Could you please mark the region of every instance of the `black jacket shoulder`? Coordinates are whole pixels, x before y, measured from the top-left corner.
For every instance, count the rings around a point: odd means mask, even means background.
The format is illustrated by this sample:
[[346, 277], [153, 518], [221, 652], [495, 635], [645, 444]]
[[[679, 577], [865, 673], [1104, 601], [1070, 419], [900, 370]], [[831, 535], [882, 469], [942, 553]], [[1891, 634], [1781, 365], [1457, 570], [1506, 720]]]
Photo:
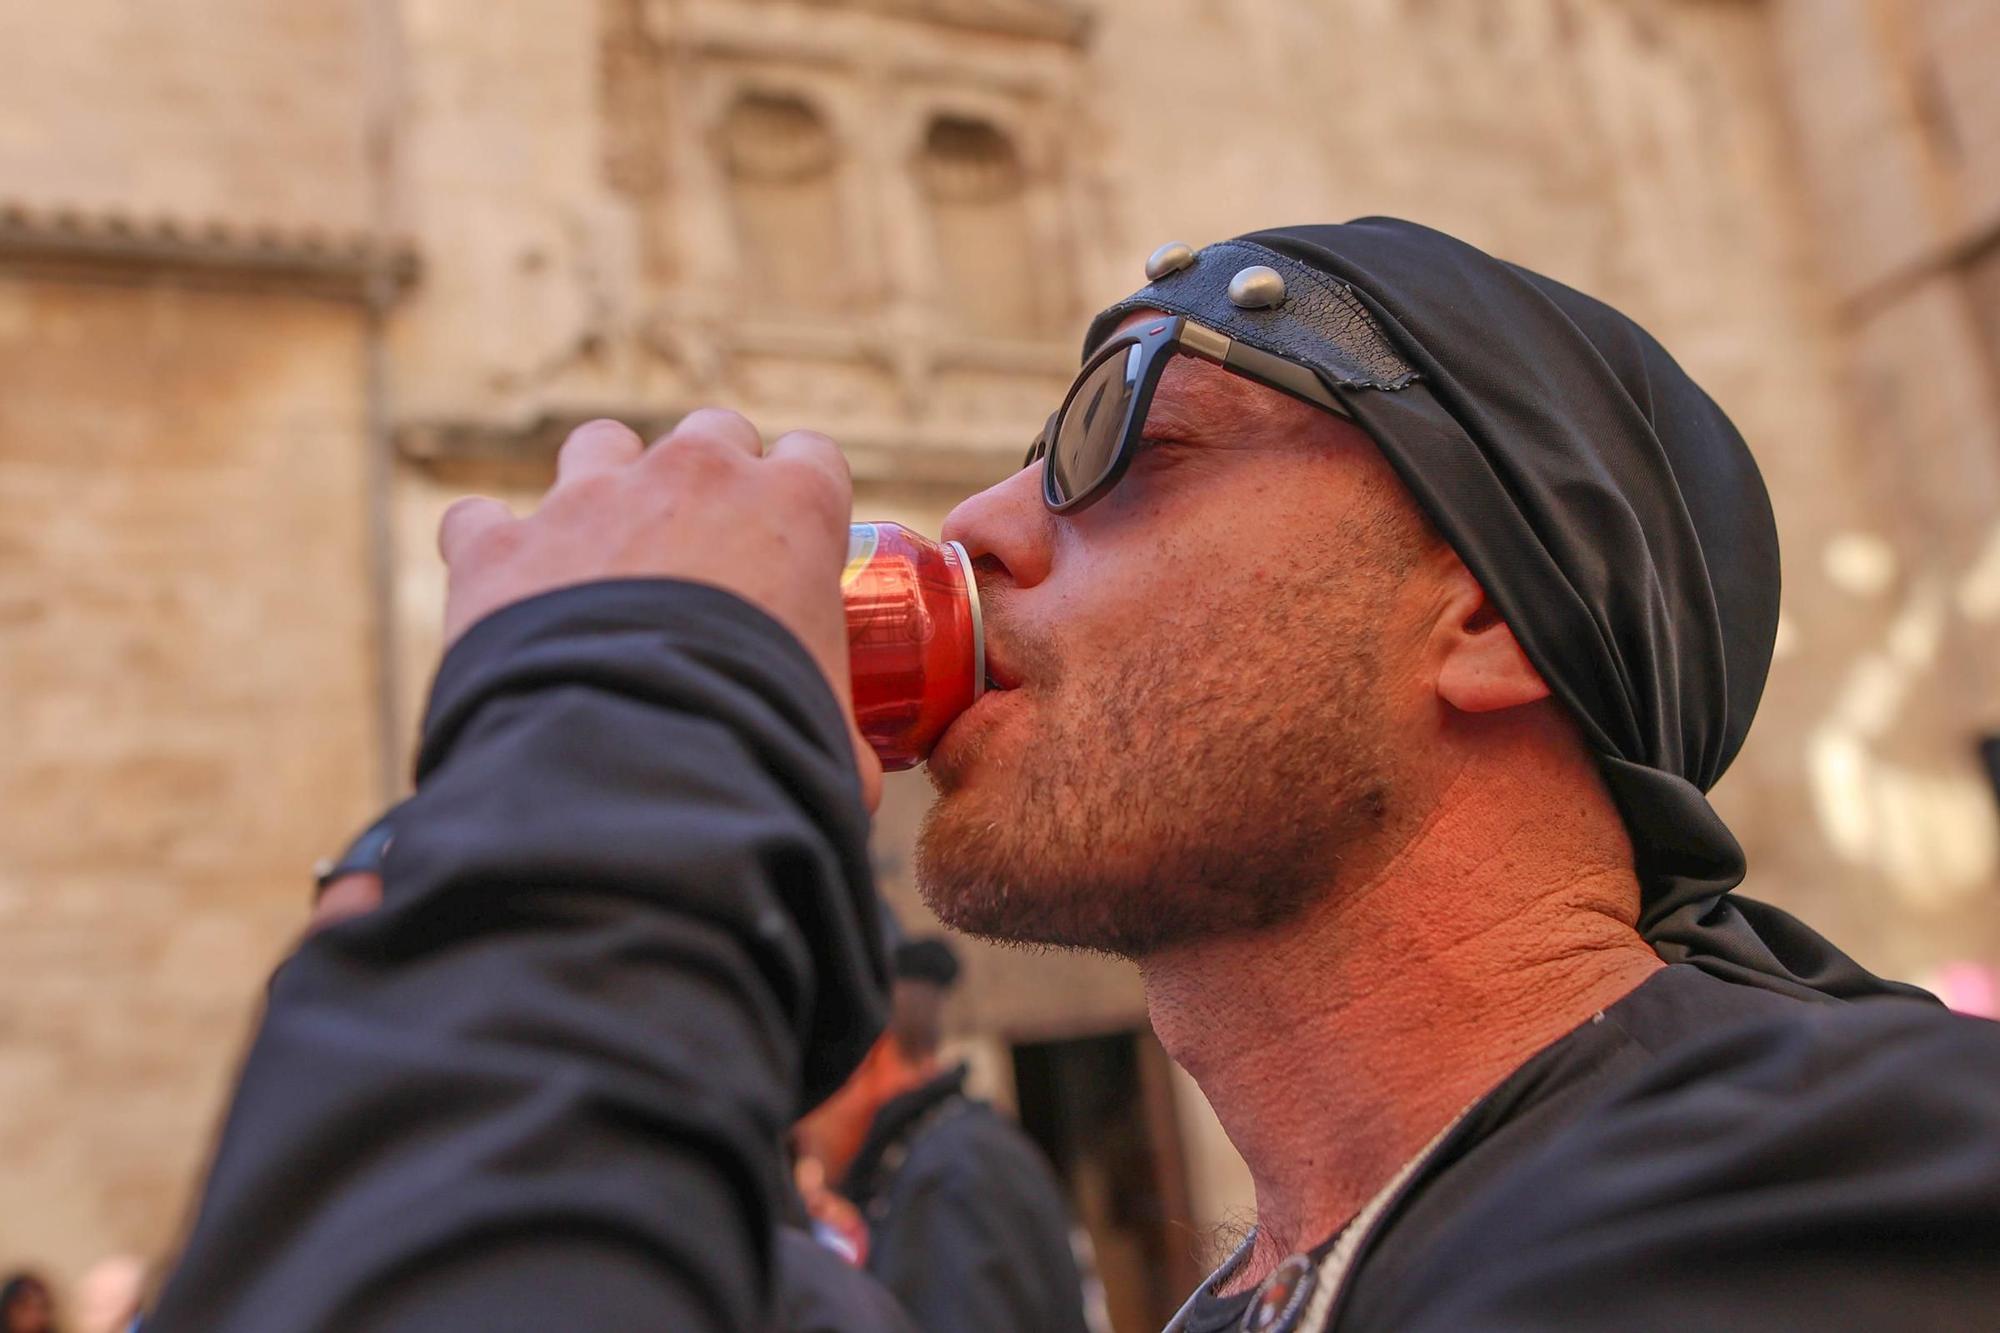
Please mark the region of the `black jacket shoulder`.
[[1605, 1078], [1580, 1080], [1597, 1095], [1567, 1123], [1506, 1163], [1427, 1236], [1391, 1287], [1380, 1283], [1345, 1326], [1411, 1329], [1986, 1327], [2000, 1303], [2000, 1026], [1906, 999], [1834, 1004], [1724, 997], [1738, 1021], [1706, 1031], [1660, 1021], [1660, 1005], [1644, 1006], [1623, 1025], [1618, 1006], [1606, 1013]]

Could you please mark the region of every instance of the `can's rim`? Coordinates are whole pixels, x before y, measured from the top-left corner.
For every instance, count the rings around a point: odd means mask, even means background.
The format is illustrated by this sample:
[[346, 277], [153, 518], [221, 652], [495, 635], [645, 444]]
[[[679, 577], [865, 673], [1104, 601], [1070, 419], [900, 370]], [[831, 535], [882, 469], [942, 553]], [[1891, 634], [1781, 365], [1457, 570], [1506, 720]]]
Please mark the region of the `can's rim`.
[[980, 595], [970, 558], [964, 546], [955, 539], [943, 543], [957, 553], [962, 578], [966, 588], [972, 623], [973, 641], [973, 702], [977, 701], [984, 693], [988, 674], [985, 659], [983, 620]]

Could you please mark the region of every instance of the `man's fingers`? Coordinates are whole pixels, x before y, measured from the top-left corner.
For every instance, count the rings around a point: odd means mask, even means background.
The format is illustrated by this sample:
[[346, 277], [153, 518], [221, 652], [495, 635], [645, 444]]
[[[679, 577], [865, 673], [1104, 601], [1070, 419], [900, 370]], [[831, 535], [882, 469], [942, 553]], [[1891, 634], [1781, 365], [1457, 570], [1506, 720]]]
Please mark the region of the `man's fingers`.
[[764, 455], [772, 460], [785, 459], [815, 467], [838, 479], [843, 486], [851, 489], [851, 472], [847, 459], [832, 439], [820, 433], [808, 430], [793, 430], [779, 437]]
[[644, 453], [644, 441], [628, 427], [614, 420], [598, 419], [584, 424], [571, 432], [557, 454], [557, 486], [591, 475], [611, 471], [635, 461]]
[[883, 795], [884, 771], [880, 758], [867, 743], [850, 711], [849, 722], [851, 743], [854, 748], [865, 807], [871, 817], [878, 812]]
[[503, 502], [487, 497], [467, 497], [452, 504], [442, 516], [438, 532], [438, 550], [447, 565], [451, 565], [479, 535], [513, 521], [512, 512]]
[[655, 445], [655, 451], [673, 449], [676, 445], [696, 441], [710, 441], [728, 446], [755, 458], [764, 452], [761, 435], [749, 420], [737, 412], [716, 408], [701, 408], [686, 414], [670, 433]]
[[[765, 456], [769, 465], [791, 470], [817, 505], [824, 520], [845, 524], [852, 519], [852, 478], [849, 463], [834, 441], [819, 432], [799, 430], [786, 433], [773, 442]], [[866, 743], [851, 709], [846, 710], [861, 782], [864, 802], [871, 815], [879, 808], [882, 795], [883, 775], [880, 759]], [[846, 661], [841, 659], [824, 664], [836, 689], [846, 688], [849, 682]]]
[[850, 466], [845, 456], [829, 437], [812, 431], [799, 430], [786, 433], [775, 441], [765, 455], [767, 460], [795, 468], [814, 478], [816, 490], [831, 510], [838, 510], [843, 517], [851, 517], [852, 497], [852, 482]]

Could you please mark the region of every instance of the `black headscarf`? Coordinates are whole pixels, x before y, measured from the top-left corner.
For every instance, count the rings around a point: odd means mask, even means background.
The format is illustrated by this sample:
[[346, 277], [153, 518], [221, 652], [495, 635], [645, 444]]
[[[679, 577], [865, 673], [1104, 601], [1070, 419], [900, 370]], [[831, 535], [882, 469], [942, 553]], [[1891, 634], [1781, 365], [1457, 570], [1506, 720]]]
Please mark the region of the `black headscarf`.
[[[1768, 495], [1747, 446], [1724, 414], [1648, 333], [1607, 305], [1424, 226], [1371, 217], [1346, 224], [1280, 228], [1217, 244], [1099, 316], [1086, 341], [1087, 352], [1132, 308], [1181, 312], [1249, 344], [1312, 365], [1368, 432], [1488, 594], [1595, 754], [1633, 840], [1642, 890], [1641, 932], [1667, 962], [1688, 962], [1728, 979], [1808, 998], [1923, 993], [1873, 976], [1786, 912], [1728, 893], [1745, 875], [1743, 851], [1704, 795], [1739, 751], [1765, 684], [1775, 638], [1780, 582], [1776, 532]], [[1230, 278], [1252, 264], [1277, 269], [1285, 298], [1273, 307], [1243, 309], [1228, 297]]]

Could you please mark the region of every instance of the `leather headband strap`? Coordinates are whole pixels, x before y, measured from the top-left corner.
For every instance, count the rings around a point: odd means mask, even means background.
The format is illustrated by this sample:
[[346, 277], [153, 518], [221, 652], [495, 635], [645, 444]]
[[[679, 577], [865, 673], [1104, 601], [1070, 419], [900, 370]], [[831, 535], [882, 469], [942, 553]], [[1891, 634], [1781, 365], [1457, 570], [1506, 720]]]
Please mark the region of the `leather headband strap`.
[[[1418, 373], [1399, 355], [1349, 285], [1317, 271], [1288, 256], [1250, 242], [1231, 239], [1197, 251], [1193, 263], [1160, 278], [1099, 314], [1087, 331], [1084, 356], [1103, 341], [1127, 312], [1148, 308], [1184, 315], [1254, 347], [1312, 368], [1333, 388], [1401, 389], [1418, 378]], [[1285, 297], [1275, 306], [1253, 309], [1237, 306], [1229, 296], [1230, 280], [1244, 268], [1260, 265], [1274, 269], [1285, 281]]]

